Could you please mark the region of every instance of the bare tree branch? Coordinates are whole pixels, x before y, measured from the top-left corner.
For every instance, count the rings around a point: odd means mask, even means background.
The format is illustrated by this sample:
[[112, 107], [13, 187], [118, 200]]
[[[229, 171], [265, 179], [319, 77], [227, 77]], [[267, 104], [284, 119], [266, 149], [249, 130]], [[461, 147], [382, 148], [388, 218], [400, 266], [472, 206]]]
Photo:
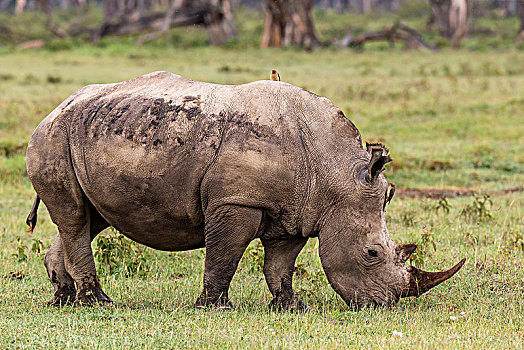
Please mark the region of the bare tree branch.
[[409, 49], [419, 49], [424, 48], [432, 51], [436, 51], [435, 47], [427, 43], [416, 30], [399, 22], [397, 22], [390, 28], [380, 31], [368, 33], [364, 33], [356, 37], [347, 36], [340, 41], [339, 45], [346, 47], [362, 47], [366, 42], [375, 41], [388, 41], [392, 47], [396, 41], [404, 42]]

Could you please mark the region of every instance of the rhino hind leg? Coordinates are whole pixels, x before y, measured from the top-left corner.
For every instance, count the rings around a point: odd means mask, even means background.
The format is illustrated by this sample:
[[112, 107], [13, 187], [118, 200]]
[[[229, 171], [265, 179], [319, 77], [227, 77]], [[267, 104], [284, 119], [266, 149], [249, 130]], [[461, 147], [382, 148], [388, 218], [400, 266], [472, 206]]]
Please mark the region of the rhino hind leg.
[[64, 257], [61, 239], [59, 234], [57, 234], [51, 246], [46, 253], [44, 260], [44, 264], [47, 270], [47, 272], [55, 291], [53, 298], [49, 302], [50, 305], [57, 306], [73, 303], [76, 298], [76, 289], [73, 278], [69, 274], [65, 268]]
[[264, 266], [263, 271], [270, 291], [274, 298], [269, 305], [270, 310], [279, 311], [305, 312], [310, 310], [309, 306], [301, 301], [296, 295], [292, 288], [292, 277], [294, 272], [295, 262], [296, 258], [308, 240], [307, 238], [297, 238], [299, 239], [261, 240], [264, 246], [265, 252]]
[[[55, 292], [53, 297], [48, 303], [49, 305], [58, 306], [74, 303], [76, 299], [76, 288], [74, 280], [65, 268], [64, 255], [61, 238], [58, 233], [45, 256], [44, 261], [45, 266], [54, 288]], [[93, 208], [91, 217], [90, 234], [92, 240], [103, 230], [110, 225]]]
[[[59, 233], [46, 255], [45, 264], [55, 290], [55, 296], [50, 303], [54, 305], [61, 305], [73, 301], [77, 305], [90, 305], [96, 303], [112, 302], [102, 290], [97, 277], [91, 246], [91, 241], [101, 229], [107, 225], [88, 201], [76, 179], [73, 168], [63, 168], [63, 163], [57, 162], [53, 165], [54, 157], [47, 161], [56, 169], [53, 173], [47, 173], [45, 177], [40, 177], [41, 171], [33, 171], [31, 179], [38, 195], [45, 204], [53, 221], [57, 225]], [[76, 294], [73, 296], [76, 284]]]
[[90, 210], [86, 204], [85, 215], [80, 217], [73, 221], [61, 224], [59, 222], [58, 227], [64, 253], [64, 264], [67, 271], [71, 276], [75, 282], [77, 289], [75, 299], [75, 304], [88, 306], [99, 303], [112, 303], [112, 301], [102, 290], [97, 276], [91, 246], [91, 241], [99, 231], [97, 226], [92, 223]]
[[205, 215], [205, 241], [206, 251], [204, 276], [202, 292], [195, 304], [195, 308], [215, 307], [219, 309], [232, 309], [233, 305], [228, 297], [229, 286], [241, 258], [248, 245], [255, 237], [259, 228], [262, 216], [261, 210], [253, 208], [231, 205], [223, 205]]

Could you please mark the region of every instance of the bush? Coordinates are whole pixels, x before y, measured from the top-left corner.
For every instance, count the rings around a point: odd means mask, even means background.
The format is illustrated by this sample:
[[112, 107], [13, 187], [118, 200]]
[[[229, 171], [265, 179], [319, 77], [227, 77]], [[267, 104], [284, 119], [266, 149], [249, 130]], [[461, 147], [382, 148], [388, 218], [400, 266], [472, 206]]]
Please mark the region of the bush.
[[129, 277], [135, 275], [143, 275], [148, 273], [151, 269], [151, 264], [152, 258], [146, 255], [146, 248], [139, 244], [128, 239], [111, 227], [110, 233], [104, 236], [100, 234], [95, 242], [94, 256], [97, 267], [97, 272], [99, 276], [106, 275], [121, 275], [124, 277]]

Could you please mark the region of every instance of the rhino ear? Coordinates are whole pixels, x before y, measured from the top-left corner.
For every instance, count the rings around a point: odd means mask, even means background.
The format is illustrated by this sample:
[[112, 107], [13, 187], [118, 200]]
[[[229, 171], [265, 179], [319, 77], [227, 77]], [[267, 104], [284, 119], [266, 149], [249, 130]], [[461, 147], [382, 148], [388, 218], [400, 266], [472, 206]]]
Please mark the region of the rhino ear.
[[382, 171], [384, 171], [384, 167], [386, 163], [391, 162], [391, 158], [389, 155], [389, 151], [383, 144], [377, 143], [371, 143], [366, 140], [366, 148], [368, 152], [371, 156], [370, 162], [368, 165], [368, 172], [366, 176], [366, 180], [371, 183], [375, 180]]

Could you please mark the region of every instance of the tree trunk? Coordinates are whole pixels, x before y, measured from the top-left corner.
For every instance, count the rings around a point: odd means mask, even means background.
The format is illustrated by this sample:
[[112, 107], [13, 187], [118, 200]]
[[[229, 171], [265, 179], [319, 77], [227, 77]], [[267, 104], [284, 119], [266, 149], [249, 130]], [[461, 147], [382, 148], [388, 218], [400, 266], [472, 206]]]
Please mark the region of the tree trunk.
[[164, 22], [161, 29], [162, 32], [165, 32], [170, 28], [175, 16], [185, 4], [185, 0], [173, 0], [170, 5], [167, 12]]
[[366, 14], [370, 12], [371, 10], [371, 0], [361, 0], [361, 13]]
[[433, 17], [441, 35], [451, 40], [454, 47], [458, 47], [468, 28], [467, 24], [468, 12], [467, 0], [430, 0], [432, 7]]
[[505, 15], [508, 17], [514, 16], [516, 13], [517, 0], [507, 0], [505, 4]]
[[215, 10], [208, 12], [204, 18], [209, 35], [211, 45], [220, 45], [237, 36], [234, 16], [230, 0], [209, 0], [211, 5]]
[[15, 14], [17, 15], [23, 13], [26, 5], [26, 0], [16, 0], [15, 10]]
[[[111, 33], [119, 32], [121, 30], [117, 27], [128, 26], [124, 31], [125, 32], [134, 26], [139, 30], [142, 30], [148, 26], [141, 21], [141, 20], [146, 17], [151, 3], [143, 1], [111, 0], [104, 0], [103, 4], [104, 20], [97, 29], [93, 32], [91, 37], [92, 41], [97, 41], [102, 37]], [[144, 22], [149, 22], [149, 18]]]
[[6, 10], [6, 8], [10, 6], [11, 0], [0, 0], [0, 11], [2, 11]]
[[315, 28], [312, 16], [312, 11], [314, 3], [313, 0], [267, 0], [267, 9], [263, 34], [261, 42], [261, 47], [291, 45], [310, 47], [318, 46], [320, 43]]
[[520, 24], [518, 33], [517, 38], [516, 45], [519, 46], [521, 45], [524, 39], [524, 0], [517, 0], [516, 9], [517, 15], [520, 21]]

